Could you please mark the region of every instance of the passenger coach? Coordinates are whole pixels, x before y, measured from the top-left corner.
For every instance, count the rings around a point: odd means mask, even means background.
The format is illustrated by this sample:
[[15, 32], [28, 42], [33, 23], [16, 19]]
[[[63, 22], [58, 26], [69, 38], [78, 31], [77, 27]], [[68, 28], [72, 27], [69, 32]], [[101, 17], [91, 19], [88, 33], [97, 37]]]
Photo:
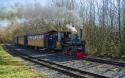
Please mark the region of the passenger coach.
[[65, 32], [51, 31], [49, 31], [49, 32], [41, 34], [31, 35], [20, 36], [16, 37], [15, 43], [18, 45], [30, 47], [35, 48], [44, 48], [52, 50], [62, 50], [61, 39], [63, 36], [64, 38], [64, 33], [67, 33]]

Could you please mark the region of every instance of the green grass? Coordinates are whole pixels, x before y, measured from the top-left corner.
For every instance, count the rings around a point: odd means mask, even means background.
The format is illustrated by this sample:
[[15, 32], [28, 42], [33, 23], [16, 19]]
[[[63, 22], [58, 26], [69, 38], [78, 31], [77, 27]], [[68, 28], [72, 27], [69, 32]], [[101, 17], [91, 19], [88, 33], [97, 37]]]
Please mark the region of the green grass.
[[44, 78], [44, 75], [32, 69], [31, 66], [30, 66], [25, 62], [21, 59], [16, 57], [14, 57], [10, 55], [6, 52], [2, 46], [1, 44], [0, 47], [0, 78]]

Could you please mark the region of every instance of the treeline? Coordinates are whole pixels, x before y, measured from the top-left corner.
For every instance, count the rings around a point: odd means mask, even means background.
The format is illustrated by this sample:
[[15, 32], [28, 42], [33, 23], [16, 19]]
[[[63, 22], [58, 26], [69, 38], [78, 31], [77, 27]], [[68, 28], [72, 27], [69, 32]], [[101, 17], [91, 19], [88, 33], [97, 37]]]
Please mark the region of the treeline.
[[77, 0], [72, 0], [66, 1], [68, 0], [63, 0], [59, 1], [57, 0], [53, 3], [57, 4], [55, 6], [61, 7], [65, 7], [70, 10], [74, 10], [77, 11], [80, 18], [82, 22], [82, 25], [84, 29], [84, 38], [86, 42], [86, 46], [87, 52], [93, 55], [100, 56], [104, 56], [116, 58], [124, 58], [125, 52], [125, 33], [124, 35], [125, 29], [124, 31], [125, 25], [125, 0], [81, 0], [75, 1]]
[[[6, 41], [12, 41], [17, 35], [22, 36], [20, 35], [38, 34], [52, 29], [55, 30], [61, 31], [68, 30], [66, 27], [67, 24], [71, 24], [74, 26], [75, 26], [79, 34], [79, 29], [82, 28], [83, 28], [84, 32], [83, 31], [85, 42], [86, 40], [86, 52], [93, 55], [98, 56], [103, 56], [115, 58], [125, 58], [125, 33], [124, 35], [125, 29], [125, 0], [48, 0], [48, 4], [46, 6], [42, 6], [39, 1], [39, 0], [35, 1], [34, 2], [34, 3], [29, 6], [28, 2], [27, 4], [22, 6], [18, 6], [16, 13], [12, 12], [13, 13], [9, 15], [11, 16], [14, 15], [11, 20], [13, 20], [11, 26], [6, 29], [5, 31], [8, 31], [7, 35], [8, 36], [3, 39], [9, 38], [10, 35], [11, 37]], [[14, 17], [18, 17], [18, 19], [21, 19], [21, 22], [17, 22]], [[10, 34], [9, 29], [10, 29], [12, 33]]]

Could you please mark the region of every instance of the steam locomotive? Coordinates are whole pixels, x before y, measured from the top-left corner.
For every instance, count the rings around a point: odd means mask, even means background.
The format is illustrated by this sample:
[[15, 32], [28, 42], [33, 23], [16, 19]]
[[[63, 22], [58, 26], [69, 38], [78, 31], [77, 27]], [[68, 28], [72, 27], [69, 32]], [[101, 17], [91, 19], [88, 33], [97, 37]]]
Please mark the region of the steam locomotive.
[[81, 58], [86, 57], [85, 52], [85, 43], [82, 39], [82, 31], [81, 29], [80, 36], [76, 35], [78, 34], [71, 34], [73, 33], [66, 31], [68, 32], [63, 32], [57, 31], [51, 30], [53, 31], [49, 31], [45, 33], [41, 34], [32, 35], [18, 36], [15, 38], [15, 44], [18, 45], [28, 47], [40, 49], [44, 49], [49, 52], [55, 51], [62, 52], [64, 55], [69, 56], [73, 56], [79, 58]]

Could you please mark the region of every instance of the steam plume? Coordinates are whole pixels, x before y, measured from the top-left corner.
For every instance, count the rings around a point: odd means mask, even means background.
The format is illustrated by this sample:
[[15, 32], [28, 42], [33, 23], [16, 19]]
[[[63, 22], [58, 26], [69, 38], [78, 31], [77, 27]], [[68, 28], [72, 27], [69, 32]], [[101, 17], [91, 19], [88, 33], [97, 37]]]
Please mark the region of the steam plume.
[[73, 33], [77, 33], [77, 32], [76, 28], [71, 25], [72, 24], [67, 24], [66, 27]]

